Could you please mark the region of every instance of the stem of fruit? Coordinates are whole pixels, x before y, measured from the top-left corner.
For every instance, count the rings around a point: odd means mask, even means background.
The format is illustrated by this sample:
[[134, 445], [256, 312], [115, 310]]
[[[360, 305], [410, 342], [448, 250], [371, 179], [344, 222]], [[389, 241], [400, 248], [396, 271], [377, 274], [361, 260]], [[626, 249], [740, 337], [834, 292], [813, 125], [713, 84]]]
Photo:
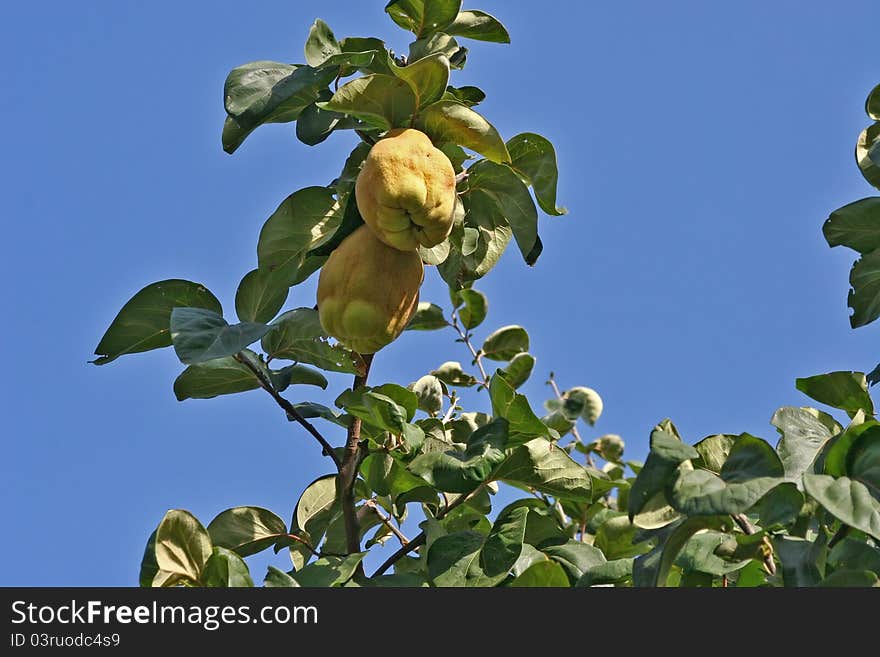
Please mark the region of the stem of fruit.
[[266, 390], [286, 413], [289, 420], [297, 422], [311, 434], [322, 446], [323, 454], [331, 458], [339, 471], [342, 467], [342, 463], [329, 443], [313, 425], [301, 415], [291, 403], [280, 395], [271, 382], [260, 369], [253, 365], [249, 359], [236, 354], [235, 359], [249, 369], [259, 381], [262, 388]]
[[[420, 547], [425, 544], [427, 537], [424, 531], [422, 531], [406, 544], [402, 546], [394, 553], [373, 573], [372, 577], [376, 577], [383, 574], [397, 561], [410, 552]], [[490, 482], [488, 480], [483, 482], [471, 492], [467, 494], [462, 494], [435, 516], [437, 520], [441, 519], [447, 515], [454, 509], [469, 500]]]
[[[337, 479], [337, 496], [341, 503], [346, 534], [347, 553], [355, 553], [360, 551], [360, 525], [355, 504], [354, 488], [357, 477], [358, 470], [362, 457], [360, 445], [361, 419], [353, 416], [348, 429], [342, 460]], [[355, 376], [352, 386], [352, 390], [365, 386], [374, 354], [361, 355], [365, 364], [363, 373]]]

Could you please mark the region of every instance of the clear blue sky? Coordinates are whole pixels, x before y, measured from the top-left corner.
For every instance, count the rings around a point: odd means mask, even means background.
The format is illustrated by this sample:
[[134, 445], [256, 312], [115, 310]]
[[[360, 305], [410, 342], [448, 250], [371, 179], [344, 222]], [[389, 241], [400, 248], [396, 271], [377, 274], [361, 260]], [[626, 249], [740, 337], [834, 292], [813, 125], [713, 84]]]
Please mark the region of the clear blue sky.
[[[861, 109], [865, 95], [880, 79], [875, 43], [863, 35], [878, 16], [873, 2], [541, 2], [482, 0], [473, 4], [502, 18], [513, 36], [509, 46], [471, 42], [468, 66], [454, 80], [483, 86], [489, 95], [481, 109], [507, 138], [522, 131], [538, 131], [557, 144], [560, 200], [571, 211], [565, 217], [540, 219], [545, 252], [534, 269], [525, 267], [514, 247], [477, 287], [490, 296], [487, 329], [516, 322], [528, 328], [539, 367], [526, 389], [537, 405], [549, 394], [543, 380], [552, 368], [563, 386], [588, 385], [600, 391], [607, 407], [596, 429], [623, 435], [632, 458], [644, 458], [650, 427], [669, 415], [691, 443], [710, 433], [748, 431], [775, 441], [769, 419], [776, 406], [808, 403], [794, 388], [794, 378], [837, 369], [870, 369], [880, 357], [877, 325], [851, 331], [845, 301], [852, 253], [827, 249], [819, 228], [830, 210], [872, 193], [853, 165], [853, 143], [867, 121]], [[255, 243], [262, 223], [286, 195], [301, 187], [330, 182], [353, 144], [353, 134], [339, 134], [314, 149], [296, 142], [291, 124], [260, 128], [231, 158], [220, 150], [223, 78], [231, 67], [260, 58], [299, 62], [310, 22], [323, 17], [338, 35], [378, 35], [403, 52], [408, 38], [382, 12], [383, 2], [22, 2], [6, 5], [1, 26], [3, 279], [5, 374], [2, 378], [3, 450], [0, 460], [4, 540], [0, 541], [0, 585], [135, 585], [144, 540], [168, 508], [189, 508], [205, 522], [230, 505], [261, 505], [288, 519], [302, 487], [329, 468], [310, 441], [260, 391], [209, 401], [176, 402], [170, 385], [181, 368], [171, 349], [126, 357], [100, 369], [86, 363], [121, 304], [146, 283], [177, 276], [205, 283], [232, 314], [235, 286], [255, 262]], [[409, 334], [379, 354], [372, 380], [408, 383], [447, 359], [468, 359], [449, 333]], [[447, 295], [435, 272], [428, 272], [422, 298], [443, 303]], [[302, 399], [330, 402], [348, 381], [334, 376], [329, 393], [307, 388]], [[314, 282], [293, 290], [288, 307], [314, 304]], [[286, 555], [253, 561], [258, 581], [269, 562], [286, 568]]]

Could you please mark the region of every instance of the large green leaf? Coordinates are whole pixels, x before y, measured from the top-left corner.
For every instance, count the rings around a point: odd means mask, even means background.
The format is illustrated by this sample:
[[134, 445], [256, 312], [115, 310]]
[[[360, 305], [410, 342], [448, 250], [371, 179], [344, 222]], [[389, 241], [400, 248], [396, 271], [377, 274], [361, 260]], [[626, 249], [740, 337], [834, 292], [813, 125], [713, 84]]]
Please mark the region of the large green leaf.
[[537, 226], [538, 217], [534, 202], [525, 185], [510, 167], [483, 159], [470, 167], [467, 194], [487, 195], [494, 204], [496, 212], [502, 216], [510, 226], [521, 253], [527, 264], [533, 265], [540, 254]]
[[200, 308], [174, 308], [171, 314], [170, 325], [172, 341], [178, 358], [185, 364], [194, 364], [234, 355], [263, 337], [270, 329], [268, 325], [251, 322], [242, 322], [231, 326], [216, 312]]
[[488, 336], [481, 347], [481, 352], [483, 356], [492, 360], [501, 361], [509, 360], [519, 353], [529, 351], [529, 335], [523, 327], [515, 325], [509, 325], [498, 329]]
[[863, 176], [867, 182], [876, 188], [880, 189], [880, 165], [876, 162], [877, 158], [877, 146], [880, 141], [880, 120], [867, 127], [860, 135], [857, 141], [855, 151], [856, 161]]
[[496, 478], [515, 484], [530, 487], [556, 497], [578, 501], [591, 501], [592, 480], [588, 470], [576, 462], [563, 450], [545, 438], [535, 438], [513, 449], [507, 459], [500, 465], [495, 474]]
[[262, 348], [270, 357], [291, 360], [310, 364], [325, 370], [356, 374], [362, 370], [364, 364], [353, 353], [337, 344], [330, 344], [326, 334], [321, 327], [317, 311], [309, 308], [297, 308], [282, 314], [272, 324], [273, 329], [262, 340]]
[[550, 141], [540, 135], [533, 133], [521, 133], [511, 138], [506, 145], [511, 158], [511, 167], [525, 182], [533, 187], [536, 199], [542, 210], [549, 215], [558, 216], [565, 214], [567, 210], [556, 205], [558, 173], [555, 149]]
[[663, 490], [673, 477], [680, 464], [690, 459], [696, 459], [699, 455], [696, 449], [683, 443], [673, 434], [658, 427], [652, 433], [650, 439], [650, 452], [644, 465], [630, 491], [628, 499], [628, 514], [631, 519], [638, 514], [652, 497]]
[[738, 483], [728, 483], [716, 475], [706, 470], [696, 470], [681, 473], [671, 488], [668, 495], [670, 504], [678, 511], [689, 516], [731, 514], [741, 513], [748, 510], [772, 489], [785, 481], [780, 477], [764, 476], [745, 480]]
[[880, 247], [880, 197], [869, 197], [846, 205], [834, 211], [823, 225], [823, 233], [830, 247], [841, 245], [846, 246], [864, 254], [869, 253]]
[[560, 564], [552, 560], [547, 561], [539, 561], [531, 565], [521, 574], [512, 581], [509, 586], [514, 587], [537, 587], [541, 588], [556, 587], [570, 587], [570, 582], [565, 570]]
[[691, 572], [695, 571], [712, 575], [721, 576], [737, 571], [749, 563], [749, 559], [730, 562], [717, 555], [715, 550], [730, 536], [721, 532], [715, 531], [709, 531], [696, 534], [689, 539], [677, 556], [674, 563], [686, 572]]
[[465, 329], [470, 330], [479, 326], [484, 320], [488, 311], [488, 299], [484, 294], [472, 288], [467, 288], [458, 291], [457, 296], [460, 301], [463, 305], [457, 309], [457, 313], [460, 320]]
[[482, 534], [471, 531], [460, 531], [436, 538], [428, 547], [426, 560], [429, 577], [437, 587], [458, 587], [493, 586], [508, 576], [506, 572], [491, 576], [484, 573], [480, 564], [480, 556], [485, 538]]
[[282, 307], [288, 296], [289, 288], [277, 277], [256, 269], [246, 274], [240, 283], [235, 296], [235, 306], [237, 315], [241, 321], [246, 321], [263, 323], [271, 321]]
[[406, 81], [411, 87], [416, 99], [415, 107], [420, 108], [440, 100], [445, 92], [449, 81], [450, 71], [449, 59], [442, 52], [425, 57], [403, 67], [398, 66], [392, 62], [389, 64], [395, 76]]
[[390, 454], [375, 453], [367, 456], [363, 461], [360, 467], [369, 488], [378, 495], [387, 495], [396, 501], [398, 497], [415, 490], [429, 487], [428, 482], [408, 470]]
[[393, 0], [386, 5], [385, 10], [394, 22], [399, 26], [414, 33], [418, 38], [442, 30], [456, 19], [462, 4], [461, 0]]
[[612, 560], [593, 566], [584, 572], [583, 576], [577, 581], [576, 586], [583, 587], [617, 584], [625, 582], [632, 577], [634, 558]]
[[461, 47], [453, 36], [440, 32], [418, 39], [410, 44], [407, 60], [412, 63], [433, 55], [442, 54], [449, 59], [450, 67], [454, 69], [460, 69], [464, 67], [467, 55], [467, 48]]
[[[840, 371], [809, 377], [796, 379], [796, 388], [817, 401], [845, 411], [852, 416], [862, 409], [868, 416], [873, 415], [874, 410], [873, 403], [869, 394], [866, 378], [862, 372]], [[877, 312], [880, 314], [880, 305]]]
[[875, 420], [870, 420], [859, 424], [853, 423], [842, 433], [835, 436], [826, 443], [816, 460], [816, 472], [836, 476], [848, 475], [851, 463], [850, 454], [854, 445], [861, 440], [863, 435], [865, 440], [874, 441], [880, 440], [880, 424]]
[[880, 580], [876, 574], [867, 570], [838, 570], [833, 573], [821, 581], [817, 586], [826, 587], [845, 587], [864, 588], [880, 586]]
[[870, 545], [862, 540], [850, 538], [844, 538], [833, 547], [828, 555], [828, 562], [836, 569], [870, 570], [880, 576], [880, 548], [874, 545]]
[[463, 206], [465, 210], [464, 224], [454, 224], [449, 238], [450, 252], [445, 261], [437, 267], [443, 278], [452, 289], [457, 289], [483, 276], [493, 268], [503, 253], [512, 236], [512, 231], [505, 217], [501, 214], [492, 198], [480, 192], [463, 195]]
[[445, 319], [443, 310], [440, 306], [427, 302], [419, 302], [415, 313], [406, 328], [406, 330], [436, 330], [448, 327], [450, 323]]
[[637, 587], [664, 587], [668, 586], [669, 573], [680, 551], [695, 533], [704, 529], [716, 527], [718, 523], [715, 517], [708, 516], [698, 516], [681, 520], [661, 530], [661, 535], [657, 545], [649, 552], [636, 558], [633, 565], [632, 573], [633, 585]]
[[855, 262], [850, 273], [849, 280], [851, 287], [848, 297], [848, 305], [854, 311], [849, 320], [853, 329], [873, 322], [880, 314], [880, 248], [862, 256]]
[[298, 190], [286, 198], [264, 224], [261, 230], [257, 247], [259, 269], [267, 274], [275, 274], [276, 280], [291, 284], [295, 282], [308, 254], [333, 236], [342, 222], [342, 208], [334, 197], [332, 188], [314, 186]]
[[473, 86], [466, 86], [458, 87], [448, 86], [443, 98], [445, 100], [452, 100], [467, 106], [472, 107], [482, 102], [486, 98], [486, 94], [480, 88]]
[[737, 438], [732, 447], [720, 473], [721, 478], [728, 483], [738, 483], [764, 477], [782, 477], [784, 473], [783, 465], [775, 451], [768, 443], [761, 439], [744, 433]]
[[519, 557], [522, 551], [526, 527], [526, 520], [530, 510], [525, 507], [507, 508], [497, 517], [481, 551], [480, 562], [484, 572], [491, 576], [507, 573]]
[[238, 393], [259, 388], [260, 382], [251, 370], [233, 357], [224, 357], [188, 366], [177, 378], [174, 383], [174, 392], [178, 402], [187, 399], [208, 399], [221, 395]]
[[503, 163], [511, 160], [505, 144], [495, 127], [473, 109], [454, 101], [441, 100], [424, 108], [419, 115], [417, 125], [436, 143], [450, 142], [474, 151], [495, 162]]
[[875, 498], [880, 500], [880, 441], [876, 440], [876, 436], [869, 434], [863, 434], [853, 445], [847, 457], [849, 477], [864, 484]]
[[502, 43], [510, 43], [510, 37], [504, 25], [494, 17], [485, 12], [477, 10], [464, 10], [459, 12], [454, 21], [442, 29], [447, 34], [489, 42]]
[[518, 393], [500, 371], [491, 377], [489, 391], [494, 416], [504, 418], [508, 421], [511, 435], [510, 445], [515, 445], [535, 437], [556, 438], [555, 434], [537, 417], [531, 408], [527, 398], [523, 395]]
[[777, 410], [770, 421], [778, 429], [782, 436], [777, 446], [777, 451], [784, 466], [786, 478], [800, 480], [800, 477], [811, 465], [819, 452], [832, 436], [840, 432], [842, 428], [830, 415], [811, 408], [784, 407]]
[[543, 546], [542, 551], [561, 566], [566, 573], [572, 585], [576, 584], [589, 569], [607, 562], [605, 556], [600, 549], [589, 544], [574, 540], [570, 540], [560, 545]]
[[317, 67], [324, 63], [331, 57], [342, 52], [341, 48], [329, 26], [325, 22], [320, 19], [316, 19], [309, 32], [308, 38], [304, 47], [304, 52], [307, 63], [313, 67]]
[[332, 556], [322, 557], [289, 575], [300, 587], [325, 587], [340, 586], [351, 579], [358, 565], [367, 553], [362, 552], [348, 555], [344, 557]]
[[399, 400], [382, 393], [381, 388], [371, 389], [360, 388], [356, 390], [345, 390], [336, 400], [337, 407], [345, 409], [349, 414], [362, 419], [364, 423], [384, 431], [389, 431], [399, 435], [404, 431], [404, 427], [412, 417], [418, 402], [415, 394], [402, 388], [407, 394], [404, 404], [398, 403]]
[[225, 510], [212, 520], [207, 529], [214, 545], [232, 550], [243, 557], [255, 554], [271, 546], [280, 538], [287, 535], [287, 529], [284, 521], [272, 512], [260, 507], [250, 506], [242, 506]]
[[835, 478], [827, 475], [805, 474], [803, 479], [806, 492], [843, 523], [868, 534], [880, 541], [880, 502], [872, 496], [868, 488], [862, 483], [846, 477]]
[[319, 107], [358, 118], [382, 130], [407, 126], [410, 118], [417, 107], [417, 97], [408, 81], [390, 75], [380, 74], [371, 74], [353, 80], [340, 87], [333, 95], [329, 101], [319, 103]]
[[199, 582], [206, 564], [212, 553], [212, 544], [208, 532], [192, 514], [184, 510], [168, 510], [156, 531], [155, 549], [157, 565], [161, 571], [181, 576], [194, 583]]
[[95, 350], [95, 354], [100, 357], [91, 362], [97, 365], [106, 364], [125, 354], [142, 352], [171, 345], [170, 320], [172, 310], [176, 307], [204, 308], [222, 314], [221, 304], [207, 288], [200, 284], [178, 279], [170, 279], [148, 285], [139, 291], [124, 305], [107, 330]]
[[206, 564], [202, 578], [205, 586], [210, 587], [229, 588], [250, 587], [254, 586], [248, 567], [239, 555], [232, 551], [222, 547], [214, 547], [211, 555]]
[[512, 388], [516, 389], [523, 385], [529, 378], [533, 370], [536, 361], [535, 357], [527, 353], [520, 353], [515, 355], [505, 367], [498, 370], [498, 372], [507, 382]]
[[303, 109], [317, 99], [320, 90], [326, 87], [336, 77], [336, 70], [330, 67], [318, 69], [308, 66], [297, 66], [269, 61], [255, 61], [233, 69], [227, 77], [224, 88], [225, 107], [229, 115], [223, 131], [223, 148], [228, 153], [233, 153], [253, 130], [264, 123], [280, 123], [294, 121]]
[[813, 542], [800, 537], [783, 535], [775, 535], [772, 539], [774, 549], [781, 563], [783, 582], [786, 587], [803, 587], [816, 585], [823, 578], [825, 544], [824, 533], [820, 533], [818, 538]]
[[329, 101], [333, 94], [329, 89], [324, 89], [319, 94], [317, 100], [303, 109], [296, 122], [296, 136], [303, 143], [312, 146], [325, 141], [335, 130], [354, 129], [365, 125], [354, 117], [347, 117], [346, 115], [319, 107], [318, 103]]
[[312, 482], [301, 495], [294, 512], [292, 524], [293, 529], [308, 531], [316, 539], [312, 530], [317, 522], [328, 514], [335, 504], [337, 492], [336, 474], [322, 476]]
[[727, 434], [715, 434], [707, 437], [695, 444], [694, 447], [699, 454], [699, 458], [695, 459], [694, 464], [695, 467], [700, 467], [719, 474], [730, 451], [738, 436]]

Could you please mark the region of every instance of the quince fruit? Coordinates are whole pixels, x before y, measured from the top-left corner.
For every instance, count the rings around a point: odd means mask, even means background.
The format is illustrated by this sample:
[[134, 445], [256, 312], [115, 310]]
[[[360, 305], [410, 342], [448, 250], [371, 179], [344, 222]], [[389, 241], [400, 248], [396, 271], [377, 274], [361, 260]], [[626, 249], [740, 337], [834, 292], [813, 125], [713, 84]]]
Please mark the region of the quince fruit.
[[317, 291], [319, 319], [324, 330], [349, 348], [361, 354], [374, 353], [397, 338], [410, 321], [418, 305], [419, 289], [424, 277], [424, 268], [419, 254], [414, 251], [401, 251], [388, 246], [377, 238], [368, 225], [362, 225], [343, 240], [331, 254], [321, 269]]
[[358, 176], [355, 188], [357, 206], [364, 220], [384, 243], [401, 251], [415, 251], [419, 246], [431, 248], [444, 241], [452, 229], [456, 199], [456, 185], [454, 168], [444, 153], [433, 146], [427, 135], [415, 129], [393, 129], [372, 147]]

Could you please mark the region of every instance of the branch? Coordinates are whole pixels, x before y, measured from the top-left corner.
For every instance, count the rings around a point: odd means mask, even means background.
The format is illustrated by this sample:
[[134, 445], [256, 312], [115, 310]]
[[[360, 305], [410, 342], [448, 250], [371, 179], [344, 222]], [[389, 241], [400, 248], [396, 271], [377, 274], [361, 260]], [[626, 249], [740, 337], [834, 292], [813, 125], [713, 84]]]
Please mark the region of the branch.
[[[763, 561], [765, 569], [769, 575], [775, 575], [777, 571], [773, 555], [772, 545], [765, 535], [763, 542], [765, 548]], [[730, 515], [734, 521], [746, 535], [752, 535], [756, 533], [756, 529], [744, 514], [740, 513]]]
[[407, 545], [410, 541], [393, 523], [390, 517], [383, 514], [379, 509], [375, 501], [373, 500], [367, 500], [365, 503], [376, 515], [380, 520], [394, 535], [400, 542], [402, 547], [403, 546]]
[[462, 330], [458, 323], [458, 319], [454, 311], [453, 313], [451, 325], [458, 333], [463, 343], [467, 346], [473, 357], [475, 363], [479, 369], [483, 386], [488, 389], [489, 385], [489, 379], [482, 363], [482, 353], [477, 351], [470, 342], [470, 334]]
[[363, 130], [358, 129], [354, 131], [364, 142], [372, 146], [376, 144], [376, 139]]
[[[341, 503], [346, 533], [347, 549], [349, 553], [355, 553], [360, 551], [360, 525], [357, 515], [354, 496], [354, 488], [361, 459], [360, 441], [361, 425], [361, 418], [353, 417], [348, 429], [346, 443], [337, 481], [337, 496]], [[352, 385], [352, 391], [365, 385], [373, 358], [373, 354], [362, 355], [365, 366], [363, 375], [356, 375]]]
[[[415, 537], [396, 551], [375, 571], [371, 577], [376, 577], [383, 574], [397, 561], [411, 551], [425, 544], [427, 537], [423, 530]], [[472, 491], [470, 493], [461, 495], [450, 504], [437, 514], [436, 519], [441, 519], [450, 513], [454, 509], [470, 499], [490, 482], [484, 481]]]
[[289, 420], [297, 422], [307, 430], [322, 446], [322, 453], [332, 459], [337, 469], [341, 470], [342, 464], [331, 445], [312, 424], [301, 415], [291, 403], [280, 395], [271, 382], [260, 369], [256, 367], [246, 358], [239, 353], [234, 356], [237, 361], [251, 370], [260, 383], [262, 388], [266, 390], [286, 413]]

